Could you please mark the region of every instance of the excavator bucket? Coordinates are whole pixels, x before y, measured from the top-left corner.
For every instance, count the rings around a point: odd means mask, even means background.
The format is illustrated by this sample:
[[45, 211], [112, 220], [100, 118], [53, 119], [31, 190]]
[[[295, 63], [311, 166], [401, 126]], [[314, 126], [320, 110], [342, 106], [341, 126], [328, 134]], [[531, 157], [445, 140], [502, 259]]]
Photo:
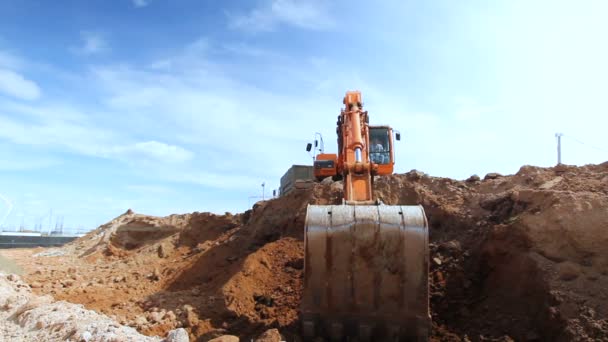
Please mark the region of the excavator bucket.
[[423, 208], [419, 206], [357, 205], [332, 205], [328, 206], [308, 205], [305, 232], [304, 290], [301, 308], [302, 320], [302, 334], [305, 339], [321, 338], [331, 341], [428, 341], [430, 321], [428, 295], [428, 225]]

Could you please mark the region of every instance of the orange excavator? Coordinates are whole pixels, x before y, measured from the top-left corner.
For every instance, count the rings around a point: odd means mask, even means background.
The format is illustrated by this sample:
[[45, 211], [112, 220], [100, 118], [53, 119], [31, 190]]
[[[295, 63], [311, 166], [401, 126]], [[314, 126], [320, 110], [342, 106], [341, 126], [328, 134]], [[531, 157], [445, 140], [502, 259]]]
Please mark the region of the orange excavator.
[[[394, 165], [393, 130], [387, 126], [369, 126], [368, 112], [362, 109], [361, 92], [348, 91], [343, 101], [344, 106], [337, 120], [338, 154], [318, 154], [314, 162], [314, 174], [319, 179], [330, 177], [343, 180], [344, 197], [341, 205], [308, 205], [305, 230], [304, 286], [301, 307], [302, 336], [309, 341], [319, 337], [333, 341], [427, 341], [430, 326], [428, 278], [428, 223], [422, 206], [386, 205], [374, 197], [373, 188], [374, 176], [392, 174]], [[399, 133], [395, 133], [396, 140], [400, 139]]]

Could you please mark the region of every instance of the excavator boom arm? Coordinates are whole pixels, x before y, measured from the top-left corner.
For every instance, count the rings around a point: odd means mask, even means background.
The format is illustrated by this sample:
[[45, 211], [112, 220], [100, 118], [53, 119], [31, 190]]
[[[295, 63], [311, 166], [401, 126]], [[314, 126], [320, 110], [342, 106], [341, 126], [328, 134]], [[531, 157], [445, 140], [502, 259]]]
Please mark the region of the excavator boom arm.
[[343, 166], [344, 192], [344, 198], [346, 203], [357, 204], [372, 204], [373, 200], [371, 166], [369, 158], [369, 129], [367, 123], [367, 112], [362, 110], [361, 96], [360, 92], [348, 92], [344, 99], [345, 108], [342, 111], [338, 131], [342, 133], [343, 146], [338, 156], [338, 158]]

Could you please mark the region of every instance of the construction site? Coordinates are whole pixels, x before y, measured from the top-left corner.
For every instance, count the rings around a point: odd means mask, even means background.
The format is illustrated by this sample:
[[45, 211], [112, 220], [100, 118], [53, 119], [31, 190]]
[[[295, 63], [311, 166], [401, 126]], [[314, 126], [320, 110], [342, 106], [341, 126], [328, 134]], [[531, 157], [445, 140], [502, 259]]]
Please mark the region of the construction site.
[[31, 232], [4, 234], [6, 249], [1, 251], [0, 296], [0, 336], [4, 340], [41, 341], [262, 341], [608, 341], [608, 230], [608, 164], [571, 166], [561, 163], [561, 134], [557, 134], [559, 163], [554, 167], [523, 166], [513, 175], [490, 173], [461, 180], [431, 176], [417, 170], [395, 175], [395, 148], [402, 135], [389, 126], [372, 125], [360, 91], [346, 91], [336, 123], [338, 153], [326, 153], [321, 136], [305, 147], [313, 157], [313, 165], [294, 165], [282, 176], [279, 196], [263, 199], [241, 214], [200, 212], [154, 217], [130, 210], [81, 237], [58, 237]]
[[[130, 210], [76, 240], [55, 248], [18, 248], [2, 250], [5, 273], [0, 278], [0, 312], [3, 340], [134, 341], [385, 341], [608, 341], [608, 231], [608, 163], [578, 167], [560, 164], [551, 168], [524, 166], [514, 175], [487, 174], [482, 178], [474, 174], [466, 180], [433, 177], [417, 170], [393, 175], [393, 138], [401, 139], [389, 126], [371, 126], [361, 103], [361, 92], [348, 91], [337, 124], [339, 154], [316, 153], [313, 166], [295, 165], [282, 177], [281, 196], [258, 202], [244, 213], [219, 215], [206, 212], [154, 217]], [[387, 146], [378, 151], [373, 144]]]
[[2, 0], [0, 12], [0, 342], [501, 342], [608, 341], [608, 150], [605, 142], [608, 106], [604, 91], [608, 74], [608, 49], [602, 43], [608, 30], [608, 3], [553, 1], [404, 1], [356, 2], [341, 0], [168, 1], [164, 0], [70, 1]]
[[[172, 331], [188, 333], [182, 341], [234, 341], [225, 335], [237, 336], [243, 341], [298, 341], [300, 332], [299, 311], [303, 287], [304, 249], [304, 223], [307, 204], [325, 205], [339, 203], [342, 196], [342, 184], [328, 179], [307, 189], [293, 191], [284, 197], [256, 203], [252, 209], [243, 213], [220, 215], [196, 212], [191, 214], [154, 217], [128, 211], [88, 234], [60, 248], [12, 249], [0, 252], [22, 270], [21, 276], [3, 275], [0, 280], [1, 331], [4, 340], [137, 341], [160, 341]], [[514, 175], [489, 174], [482, 178], [475, 176], [463, 181], [429, 176], [419, 171], [380, 177], [375, 181], [374, 195], [387, 204], [422, 204], [428, 216], [429, 233], [431, 341], [600, 341], [608, 339], [608, 240], [608, 168], [606, 164], [578, 167], [562, 165], [552, 168], [524, 166]]]

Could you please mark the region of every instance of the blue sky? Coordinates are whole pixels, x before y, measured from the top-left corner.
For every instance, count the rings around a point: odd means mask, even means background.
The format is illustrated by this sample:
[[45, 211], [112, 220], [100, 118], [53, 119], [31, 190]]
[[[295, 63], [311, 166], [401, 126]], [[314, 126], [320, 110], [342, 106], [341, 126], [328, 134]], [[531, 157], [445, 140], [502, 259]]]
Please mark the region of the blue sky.
[[317, 131], [323, 134], [327, 151], [335, 151], [335, 122], [345, 90], [360, 89], [373, 124], [389, 124], [403, 133], [397, 148], [397, 173], [418, 169], [430, 174], [460, 179], [489, 172], [514, 173], [524, 164], [550, 166], [556, 162], [555, 132], [564, 132], [563, 162], [570, 164], [599, 163], [608, 160], [606, 83], [608, 79], [607, 4], [603, 1], [387, 1], [257, 0], [253, 1], [135, 0], [62, 1], [7, 0], [0, 2], [0, 227], [47, 225], [62, 216], [65, 226], [90, 229], [129, 209], [155, 215], [197, 211], [238, 212], [246, 210], [262, 192], [261, 183], [266, 182], [266, 194], [278, 187], [279, 179], [291, 164], [306, 164], [312, 162], [304, 147]]

